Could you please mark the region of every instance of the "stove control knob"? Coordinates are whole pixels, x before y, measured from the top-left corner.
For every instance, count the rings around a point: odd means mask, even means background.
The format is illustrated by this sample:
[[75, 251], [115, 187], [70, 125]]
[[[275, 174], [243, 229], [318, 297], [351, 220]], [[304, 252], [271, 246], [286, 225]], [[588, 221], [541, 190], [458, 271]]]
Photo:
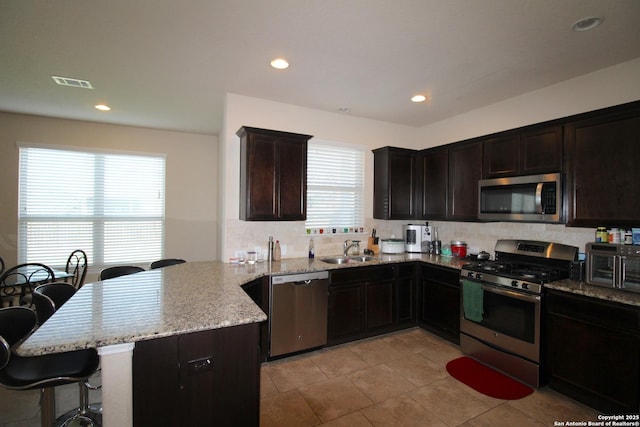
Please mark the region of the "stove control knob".
[[526, 283], [522, 283], [522, 289], [529, 289], [529, 285]]
[[511, 282], [511, 286], [513, 287], [517, 287], [518, 286], [518, 282], [516, 280], [512, 280]]
[[476, 279], [481, 280], [482, 278], [482, 274], [480, 273], [476, 273]]

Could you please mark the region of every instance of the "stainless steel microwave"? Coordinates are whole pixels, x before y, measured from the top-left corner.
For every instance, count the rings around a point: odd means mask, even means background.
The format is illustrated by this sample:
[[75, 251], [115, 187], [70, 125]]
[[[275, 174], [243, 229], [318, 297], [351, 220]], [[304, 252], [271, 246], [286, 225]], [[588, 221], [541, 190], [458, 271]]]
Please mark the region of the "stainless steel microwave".
[[478, 205], [478, 219], [492, 221], [510, 221], [560, 223], [563, 218], [562, 199], [562, 174], [558, 173], [489, 179], [479, 180]]

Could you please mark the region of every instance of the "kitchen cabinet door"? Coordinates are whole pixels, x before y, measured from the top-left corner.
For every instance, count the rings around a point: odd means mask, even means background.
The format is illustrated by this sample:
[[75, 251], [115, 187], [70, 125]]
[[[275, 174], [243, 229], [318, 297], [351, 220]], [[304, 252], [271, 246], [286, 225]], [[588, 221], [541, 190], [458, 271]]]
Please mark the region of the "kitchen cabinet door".
[[584, 227], [611, 226], [619, 226], [632, 227], [637, 226], [640, 218], [640, 168], [637, 163], [640, 158], [640, 101], [627, 105], [598, 112], [587, 118], [570, 122], [565, 126], [567, 198], [567, 211], [568, 225]]
[[447, 220], [470, 221], [476, 221], [478, 213], [478, 182], [482, 176], [482, 144], [478, 141], [470, 141], [468, 142], [454, 144], [449, 147], [449, 168], [448, 172], [449, 178]]
[[496, 136], [483, 140], [483, 178], [492, 178], [562, 172], [563, 148], [562, 125], [535, 125], [514, 131], [503, 132]]
[[392, 326], [394, 322], [394, 307], [395, 303], [394, 284], [394, 280], [382, 280], [380, 281], [374, 281], [366, 283], [366, 330], [370, 332]]
[[307, 143], [311, 136], [247, 127], [241, 127], [237, 133], [240, 139], [240, 220], [306, 220], [306, 175]]
[[383, 266], [356, 267], [334, 270], [330, 272], [328, 320], [328, 345], [339, 344], [391, 331], [399, 328], [397, 319], [396, 296], [397, 283], [394, 277], [397, 265], [387, 265]]
[[448, 148], [444, 147], [439, 147], [420, 151], [417, 156], [419, 167], [419, 176], [420, 182], [418, 186], [420, 193], [420, 219], [443, 220], [447, 218], [447, 207], [449, 178], [448, 173]]
[[178, 335], [168, 337], [138, 342], [134, 349], [132, 365], [133, 375], [133, 421], [135, 426], [154, 425], [166, 425], [177, 426], [181, 425], [182, 410], [179, 399], [179, 382]]
[[570, 397], [605, 413], [626, 413], [637, 414], [640, 409], [640, 308], [551, 290], [547, 294], [546, 334], [547, 352], [547, 372], [550, 387]]
[[415, 324], [416, 318], [416, 308], [415, 304], [416, 298], [416, 275], [415, 264], [412, 263], [408, 265], [404, 264], [399, 264], [397, 269], [398, 273], [396, 293], [398, 322], [400, 325], [405, 324]]
[[134, 350], [133, 361], [134, 425], [204, 426], [259, 426], [260, 372], [258, 341], [259, 324], [248, 324], [188, 334], [167, 337], [138, 342]]
[[337, 286], [331, 286], [329, 290], [328, 313], [328, 326], [327, 331], [329, 345], [336, 344], [350, 341], [364, 334], [365, 330], [364, 313], [364, 292], [365, 288], [363, 283], [357, 283]]
[[454, 343], [459, 345], [460, 323], [460, 299], [459, 270], [433, 266], [422, 266], [419, 281], [419, 324], [424, 328]]
[[416, 152], [412, 150], [390, 147], [386, 147], [374, 150], [374, 218], [379, 219], [391, 220], [414, 219], [416, 215], [416, 207], [415, 198], [417, 194], [416, 187], [417, 180], [416, 167]]
[[526, 175], [561, 172], [563, 169], [563, 129], [562, 125], [551, 125], [553, 126], [536, 127], [528, 128], [520, 134], [520, 163], [519, 174]]
[[517, 176], [520, 172], [520, 139], [518, 134], [514, 133], [509, 133], [488, 139], [483, 141], [483, 174], [484, 178], [490, 178], [512, 176]]

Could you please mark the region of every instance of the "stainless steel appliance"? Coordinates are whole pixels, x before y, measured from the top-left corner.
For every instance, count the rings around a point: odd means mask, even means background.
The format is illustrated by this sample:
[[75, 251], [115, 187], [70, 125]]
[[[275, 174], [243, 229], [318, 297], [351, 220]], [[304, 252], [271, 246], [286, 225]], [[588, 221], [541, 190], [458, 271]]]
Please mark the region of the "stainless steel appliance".
[[328, 271], [318, 271], [316, 272], [271, 276], [270, 285], [269, 334], [270, 339], [269, 354], [272, 357], [300, 351], [325, 345], [327, 341], [328, 285]]
[[414, 224], [403, 225], [403, 230], [405, 251], [409, 253], [429, 253], [431, 250], [431, 244], [433, 237], [432, 231], [432, 226], [428, 225]]
[[502, 178], [479, 180], [478, 219], [484, 220], [505, 221], [542, 222], [557, 223], [563, 219], [562, 197], [562, 175], [558, 173], [548, 174]]
[[627, 291], [640, 293], [640, 246], [600, 243], [587, 243], [586, 248], [586, 262], [587, 282], [594, 285], [620, 289]]
[[541, 319], [544, 283], [569, 277], [572, 262], [577, 259], [578, 248], [555, 243], [524, 240], [504, 240], [496, 242], [494, 261], [480, 261], [464, 265], [461, 270], [461, 291], [460, 336], [461, 351], [536, 388], [543, 382], [541, 363]]

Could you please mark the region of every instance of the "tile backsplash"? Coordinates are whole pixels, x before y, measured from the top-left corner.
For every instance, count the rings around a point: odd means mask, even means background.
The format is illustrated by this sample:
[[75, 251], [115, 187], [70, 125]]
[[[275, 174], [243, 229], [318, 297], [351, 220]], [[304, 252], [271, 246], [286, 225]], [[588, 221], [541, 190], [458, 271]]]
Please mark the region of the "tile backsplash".
[[[371, 234], [371, 229], [376, 228], [378, 238], [402, 237], [402, 225], [411, 221], [389, 221], [366, 219], [363, 233], [319, 235], [310, 236], [306, 234], [304, 221], [286, 222], [272, 222], [227, 220], [226, 244], [222, 251], [221, 261], [226, 262], [239, 250], [248, 251], [259, 247], [266, 251], [269, 236], [280, 241], [283, 258], [307, 257], [309, 241], [313, 236], [316, 256], [336, 255], [341, 253], [343, 241], [357, 239], [362, 241], [361, 248], [365, 248], [367, 239]], [[467, 242], [470, 252], [474, 253], [483, 250], [493, 254], [495, 244], [498, 239], [522, 239], [548, 241], [570, 245], [578, 247], [580, 252], [584, 252], [586, 243], [594, 240], [595, 229], [570, 227], [559, 224], [513, 223], [504, 222], [486, 223], [430, 221], [429, 224], [438, 228], [440, 240], [445, 244], [452, 240], [461, 240]], [[423, 223], [425, 221], [413, 221], [412, 223]]]

